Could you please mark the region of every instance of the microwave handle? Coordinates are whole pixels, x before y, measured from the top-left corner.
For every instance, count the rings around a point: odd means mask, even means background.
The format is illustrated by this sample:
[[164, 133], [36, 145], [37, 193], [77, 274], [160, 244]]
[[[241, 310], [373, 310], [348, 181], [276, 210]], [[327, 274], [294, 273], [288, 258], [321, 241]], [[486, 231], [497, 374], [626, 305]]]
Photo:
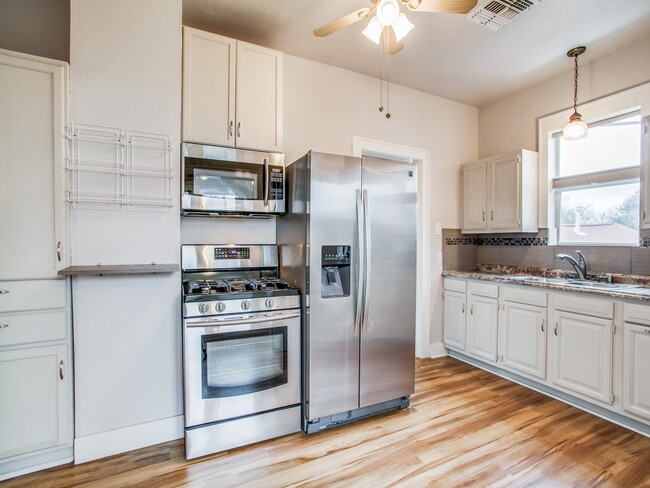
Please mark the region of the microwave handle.
[[268, 173], [269, 169], [267, 160], [265, 157], [264, 162], [263, 177], [264, 199], [264, 206], [268, 206], [269, 194], [268, 188], [269, 186], [270, 178]]

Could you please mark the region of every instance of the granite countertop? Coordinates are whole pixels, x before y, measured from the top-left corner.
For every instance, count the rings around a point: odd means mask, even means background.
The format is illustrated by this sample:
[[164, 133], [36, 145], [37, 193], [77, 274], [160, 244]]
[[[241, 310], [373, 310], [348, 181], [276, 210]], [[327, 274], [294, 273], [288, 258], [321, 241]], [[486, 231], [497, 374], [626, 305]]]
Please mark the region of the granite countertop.
[[650, 301], [650, 276], [638, 275], [608, 274], [602, 273], [590, 274], [588, 284], [576, 284], [575, 274], [564, 270], [496, 265], [479, 265], [475, 271], [443, 271], [442, 276], [488, 281], [497, 283], [512, 284], [562, 291], [584, 293], [606, 297], [644, 301]]

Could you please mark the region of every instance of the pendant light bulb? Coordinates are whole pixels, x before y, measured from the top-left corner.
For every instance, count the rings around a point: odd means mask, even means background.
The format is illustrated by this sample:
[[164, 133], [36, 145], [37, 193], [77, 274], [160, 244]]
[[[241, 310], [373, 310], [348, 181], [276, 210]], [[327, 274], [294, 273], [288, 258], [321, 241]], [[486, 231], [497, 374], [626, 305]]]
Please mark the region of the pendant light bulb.
[[380, 0], [377, 6], [376, 12], [376, 16], [381, 25], [386, 26], [391, 26], [398, 18], [400, 14], [399, 4], [397, 0]]
[[383, 25], [378, 21], [376, 17], [372, 17], [366, 27], [362, 32], [363, 35], [374, 43], [379, 45], [383, 29]]
[[576, 47], [567, 52], [567, 56], [574, 58], [574, 99], [573, 107], [574, 111], [569, 119], [569, 123], [564, 127], [563, 134], [563, 139], [569, 141], [582, 139], [586, 137], [588, 133], [588, 125], [581, 119], [581, 115], [577, 111], [577, 101], [578, 79], [578, 56], [582, 54], [586, 51], [586, 47]]
[[397, 43], [408, 34], [412, 30], [414, 26], [408, 19], [404, 13], [400, 13], [397, 19], [392, 25], [395, 35]]

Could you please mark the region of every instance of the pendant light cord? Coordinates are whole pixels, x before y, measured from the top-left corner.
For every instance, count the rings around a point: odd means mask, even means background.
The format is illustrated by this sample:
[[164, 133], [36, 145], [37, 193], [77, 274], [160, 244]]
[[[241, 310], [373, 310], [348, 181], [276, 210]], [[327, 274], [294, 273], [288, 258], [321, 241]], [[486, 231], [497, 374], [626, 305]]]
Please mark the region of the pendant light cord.
[[574, 65], [574, 112], [577, 112], [577, 107], [578, 79], [578, 56], [577, 53], [574, 57], [575, 64]]

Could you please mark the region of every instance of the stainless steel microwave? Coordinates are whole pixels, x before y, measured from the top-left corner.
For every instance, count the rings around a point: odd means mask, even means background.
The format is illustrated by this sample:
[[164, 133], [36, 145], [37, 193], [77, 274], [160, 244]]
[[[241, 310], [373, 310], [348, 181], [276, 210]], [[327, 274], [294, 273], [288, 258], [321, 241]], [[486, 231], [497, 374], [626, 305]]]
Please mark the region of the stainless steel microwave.
[[182, 148], [183, 154], [183, 163], [182, 214], [189, 216], [271, 217], [285, 212], [285, 166], [283, 154], [269, 153], [231, 148], [185, 143]]

